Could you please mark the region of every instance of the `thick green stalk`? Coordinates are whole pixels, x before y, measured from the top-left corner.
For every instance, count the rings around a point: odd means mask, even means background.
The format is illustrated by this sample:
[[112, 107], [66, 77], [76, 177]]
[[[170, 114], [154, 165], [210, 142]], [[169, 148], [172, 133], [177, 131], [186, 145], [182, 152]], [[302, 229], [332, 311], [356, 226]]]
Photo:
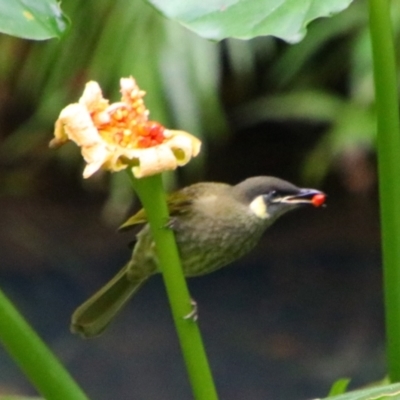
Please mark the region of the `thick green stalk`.
[[389, 0], [369, 0], [370, 27], [373, 55], [374, 73], [378, 127], [377, 145], [378, 149], [378, 163], [380, 194], [381, 220], [383, 253], [387, 348], [389, 375], [393, 382], [400, 381], [400, 138], [396, 72], [395, 55], [391, 25]]
[[151, 230], [156, 244], [156, 249], [174, 320], [195, 399], [200, 400], [214, 400], [218, 399], [197, 322], [185, 318], [192, 310], [191, 299], [183, 273], [173, 231], [166, 226], [169, 217], [165, 194], [162, 183], [162, 175], [157, 175], [140, 179], [136, 179], [131, 175], [133, 185], [146, 211]]
[[43, 397], [48, 400], [87, 400], [87, 397], [56, 358], [24, 319], [18, 312], [8, 298], [0, 290], [0, 340], [4, 346], [32, 383]]

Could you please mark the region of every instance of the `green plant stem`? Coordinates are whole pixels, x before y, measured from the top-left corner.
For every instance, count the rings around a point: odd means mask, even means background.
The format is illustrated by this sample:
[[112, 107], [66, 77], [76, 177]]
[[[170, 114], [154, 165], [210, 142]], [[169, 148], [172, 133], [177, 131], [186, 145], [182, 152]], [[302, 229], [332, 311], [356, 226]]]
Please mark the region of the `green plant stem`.
[[42, 396], [48, 400], [87, 400], [87, 397], [60, 363], [39, 337], [15, 308], [9, 299], [0, 290], [0, 340], [6, 349], [10, 354]]
[[134, 188], [139, 197], [146, 212], [156, 247], [157, 254], [168, 296], [172, 313], [195, 399], [200, 400], [214, 400], [218, 399], [197, 322], [185, 318], [192, 310], [191, 299], [182, 270], [179, 255], [174, 236], [173, 231], [167, 227], [169, 216], [165, 193], [163, 189], [162, 178], [160, 174], [140, 179], [136, 179], [130, 174]]
[[383, 256], [387, 348], [389, 375], [392, 382], [400, 381], [400, 137], [396, 71], [395, 54], [390, 16], [389, 0], [369, 0], [370, 30], [372, 43], [378, 129], [378, 134], [377, 138], [381, 217]]

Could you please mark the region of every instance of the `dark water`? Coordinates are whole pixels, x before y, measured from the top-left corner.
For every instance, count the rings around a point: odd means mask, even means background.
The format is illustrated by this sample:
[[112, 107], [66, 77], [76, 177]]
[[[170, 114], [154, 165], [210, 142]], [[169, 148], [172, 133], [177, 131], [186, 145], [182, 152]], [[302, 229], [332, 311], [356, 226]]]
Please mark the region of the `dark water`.
[[[199, 322], [221, 399], [238, 400], [249, 399], [302, 400], [326, 396], [332, 381], [342, 377], [352, 377], [354, 387], [383, 377], [385, 370], [381, 281], [381, 266], [376, 208], [373, 202], [345, 199], [338, 203], [332, 202], [326, 210], [309, 210], [284, 217], [267, 234], [253, 253], [230, 267], [205, 277], [190, 279], [189, 284], [192, 295], [199, 303]], [[71, 312], [121, 266], [129, 255], [126, 245], [130, 240], [99, 224], [99, 206], [67, 207], [51, 203], [4, 200], [0, 212], [4, 227], [0, 234], [0, 278], [1, 286], [64, 363], [92, 399], [181, 400], [192, 398], [160, 276], [156, 277], [143, 287], [124, 312], [103, 336], [90, 340], [83, 340], [69, 333], [68, 325]], [[5, 392], [34, 393], [30, 385], [4, 351], [0, 349], [0, 388]]]

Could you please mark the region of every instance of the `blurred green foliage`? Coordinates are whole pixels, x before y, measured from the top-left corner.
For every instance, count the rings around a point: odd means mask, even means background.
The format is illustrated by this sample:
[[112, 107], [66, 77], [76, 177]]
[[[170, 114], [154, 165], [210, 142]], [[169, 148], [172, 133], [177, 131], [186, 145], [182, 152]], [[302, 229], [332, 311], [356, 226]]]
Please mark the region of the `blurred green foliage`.
[[0, 396], [0, 400], [43, 400], [42, 398], [36, 397], [16, 396], [12, 396], [13, 395], [9, 396]]
[[328, 397], [332, 397], [343, 394], [347, 391], [348, 386], [351, 380], [352, 379], [346, 378], [341, 378], [334, 382], [329, 392]]
[[[189, 166], [188, 170], [200, 170], [207, 156], [207, 142], [229, 138], [228, 132], [270, 121], [304, 121], [321, 126], [324, 133], [306, 162], [305, 174], [308, 179], [321, 179], [339, 154], [355, 148], [367, 151], [374, 146], [375, 128], [371, 54], [368, 33], [366, 0], [357, 0], [345, 11], [331, 18], [320, 19], [310, 24], [306, 39], [295, 45], [289, 45], [269, 36], [246, 41], [230, 39], [217, 43], [204, 40], [177, 24], [163, 18], [150, 6], [141, 0], [111, 2], [107, 0], [87, 1], [65, 0], [62, 8], [72, 20], [72, 27], [62, 39], [45, 42], [30, 42], [4, 35], [0, 35], [0, 166], [0, 185], [3, 193], [19, 193], [30, 189], [35, 179], [49, 166], [63, 170], [79, 179], [83, 164], [75, 146], [66, 146], [58, 152], [48, 151], [47, 144], [51, 137], [53, 124], [63, 106], [78, 100], [88, 79], [100, 82], [106, 98], [118, 99], [119, 77], [133, 75], [147, 94], [145, 100], [152, 117], [169, 127], [187, 130], [205, 140], [202, 158]], [[129, 195], [121, 187], [123, 179], [112, 175], [109, 185], [111, 208], [126, 202]], [[400, 4], [393, 1], [393, 19], [397, 38], [400, 26]]]
[[[376, 125], [372, 71], [372, 58], [368, 26], [367, 1], [357, 0], [347, 10], [336, 16], [328, 19], [320, 19], [311, 25], [308, 34], [302, 42], [292, 46], [285, 46], [274, 58], [266, 76], [263, 93], [250, 101], [238, 110], [237, 119], [245, 125], [267, 120], [294, 121], [306, 121], [324, 126], [324, 135], [316, 147], [311, 152], [304, 166], [305, 180], [317, 181], [324, 177], [333, 160], [343, 153], [352, 154], [356, 157], [362, 152], [369, 152], [375, 146]], [[399, 38], [400, 24], [400, 3], [392, 1], [392, 19], [397, 43]]]

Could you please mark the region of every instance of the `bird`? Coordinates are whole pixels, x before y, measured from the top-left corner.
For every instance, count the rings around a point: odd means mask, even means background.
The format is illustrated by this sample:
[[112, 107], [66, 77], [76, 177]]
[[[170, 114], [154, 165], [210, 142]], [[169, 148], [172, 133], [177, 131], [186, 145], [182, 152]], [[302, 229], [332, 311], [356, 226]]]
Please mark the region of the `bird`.
[[[325, 203], [326, 195], [318, 190], [298, 187], [293, 184], [279, 178], [267, 176], [255, 176], [234, 185], [224, 183], [208, 182], [195, 183], [167, 196], [167, 203], [170, 215], [167, 227], [173, 230], [181, 261], [183, 272], [186, 277], [192, 277], [204, 275], [219, 269], [242, 257], [255, 247], [266, 229], [285, 213], [303, 206], [311, 205], [317, 207]], [[115, 276], [91, 297], [76, 309], [71, 318], [71, 331], [85, 338], [95, 337], [102, 333], [127, 302], [149, 278], [160, 271], [158, 264], [154, 243], [145, 210], [141, 209], [121, 226], [121, 230], [128, 230], [138, 225], [142, 227], [137, 235], [131, 258]]]

